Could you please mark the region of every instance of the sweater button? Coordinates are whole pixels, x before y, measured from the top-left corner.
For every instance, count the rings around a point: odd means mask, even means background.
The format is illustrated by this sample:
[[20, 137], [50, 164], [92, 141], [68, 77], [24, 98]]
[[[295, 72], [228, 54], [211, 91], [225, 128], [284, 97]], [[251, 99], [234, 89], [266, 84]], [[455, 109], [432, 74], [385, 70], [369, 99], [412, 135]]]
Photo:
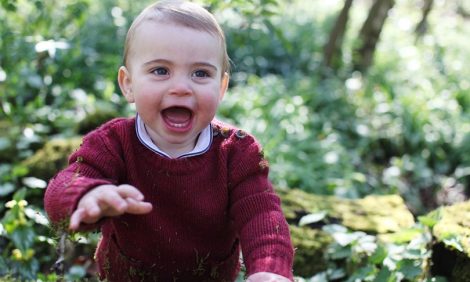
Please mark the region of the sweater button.
[[229, 135], [229, 130], [230, 132], [229, 128], [223, 127], [225, 128], [221, 128], [220, 130], [220, 134], [225, 138], [227, 138]]
[[240, 139], [242, 139], [246, 137], [247, 136], [246, 132], [245, 132], [242, 130], [237, 130], [235, 134], [236, 137]]

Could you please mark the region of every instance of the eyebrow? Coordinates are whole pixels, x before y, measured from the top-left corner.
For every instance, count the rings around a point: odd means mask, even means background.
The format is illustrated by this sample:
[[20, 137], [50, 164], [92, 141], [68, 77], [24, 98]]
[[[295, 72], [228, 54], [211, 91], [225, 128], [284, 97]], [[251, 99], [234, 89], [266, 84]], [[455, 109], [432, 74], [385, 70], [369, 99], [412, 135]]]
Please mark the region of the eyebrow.
[[[175, 64], [171, 61], [164, 59], [155, 59], [144, 63], [143, 66], [146, 67], [150, 66], [151, 65], [160, 63], [161, 64], [173, 65]], [[190, 65], [195, 66], [202, 66], [214, 69], [216, 71], [219, 69], [214, 65], [210, 63], [206, 62], [195, 62]]]

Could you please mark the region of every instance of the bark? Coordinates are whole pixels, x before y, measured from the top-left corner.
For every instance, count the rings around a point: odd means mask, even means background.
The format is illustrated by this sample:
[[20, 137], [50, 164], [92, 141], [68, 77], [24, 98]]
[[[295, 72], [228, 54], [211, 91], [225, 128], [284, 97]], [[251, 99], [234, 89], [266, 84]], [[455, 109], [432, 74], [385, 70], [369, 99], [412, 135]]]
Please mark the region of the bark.
[[376, 0], [373, 5], [369, 13], [367, 18], [360, 31], [357, 46], [353, 52], [353, 69], [358, 71], [365, 72], [372, 65], [373, 57], [382, 30], [389, 11], [394, 6], [395, 2], [394, 0]]
[[422, 16], [421, 20], [417, 25], [415, 29], [415, 33], [418, 38], [422, 37], [427, 31], [428, 27], [428, 17], [434, 3], [434, 0], [424, 0], [424, 4], [422, 10]]
[[323, 66], [327, 68], [337, 70], [340, 66], [342, 50], [342, 45], [347, 24], [349, 16], [349, 11], [352, 5], [353, 0], [346, 0], [344, 5], [339, 15], [331, 32], [330, 31], [329, 39], [327, 43], [324, 48]]
[[457, 5], [457, 14], [458, 14], [462, 17], [467, 20], [470, 19], [470, 12], [468, 12], [464, 6], [463, 1], [459, 1]]

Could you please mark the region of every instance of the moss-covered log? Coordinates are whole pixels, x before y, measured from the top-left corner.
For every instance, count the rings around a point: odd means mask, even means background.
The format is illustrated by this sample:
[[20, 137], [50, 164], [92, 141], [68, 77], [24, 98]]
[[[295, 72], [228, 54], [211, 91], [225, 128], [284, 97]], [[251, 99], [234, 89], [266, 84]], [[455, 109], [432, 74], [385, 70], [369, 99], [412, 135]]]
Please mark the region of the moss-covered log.
[[309, 277], [316, 273], [321, 272], [327, 269], [327, 262], [325, 259], [326, 248], [332, 241], [331, 237], [326, 233], [321, 230], [303, 227], [299, 227], [295, 225], [290, 225], [290, 228], [292, 240], [295, 250], [294, 265], [294, 271], [297, 276]]
[[[352, 230], [361, 231], [374, 234], [381, 234], [398, 231], [402, 229], [411, 227], [414, 223], [413, 217], [401, 197], [395, 195], [371, 196], [356, 200], [342, 199], [332, 196], [313, 195], [297, 189], [279, 191], [283, 205], [283, 210], [290, 225], [292, 239], [296, 252], [294, 263], [294, 270], [297, 275], [309, 277], [328, 268], [325, 253], [327, 247], [332, 240], [330, 236], [321, 230], [322, 225], [334, 223], [342, 224]], [[299, 227], [298, 223], [301, 217], [308, 214], [326, 212], [325, 218], [321, 221], [307, 226]]]
[[357, 230], [377, 234], [398, 231], [403, 228], [409, 228], [414, 224], [414, 220], [413, 216], [406, 206], [402, 198], [397, 195], [371, 195], [361, 199], [343, 199], [332, 196], [313, 195], [297, 189], [285, 191], [279, 191], [282, 199], [284, 212], [289, 222], [296, 223], [301, 216], [312, 213], [323, 212], [327, 212], [326, 223], [339, 223], [353, 230]]
[[67, 159], [70, 154], [80, 146], [81, 142], [81, 137], [75, 137], [77, 138], [63, 139], [54, 139], [48, 142], [32, 156], [24, 161], [23, 164], [29, 169], [30, 175], [46, 180], [50, 179], [53, 176], [61, 169], [65, 167], [67, 163]]

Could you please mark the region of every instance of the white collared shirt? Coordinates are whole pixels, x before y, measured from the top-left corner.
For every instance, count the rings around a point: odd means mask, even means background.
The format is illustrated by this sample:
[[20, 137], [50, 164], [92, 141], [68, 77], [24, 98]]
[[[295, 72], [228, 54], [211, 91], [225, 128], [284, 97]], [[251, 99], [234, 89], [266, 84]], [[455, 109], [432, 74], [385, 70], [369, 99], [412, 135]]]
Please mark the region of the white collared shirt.
[[[212, 132], [212, 127], [210, 123], [207, 127], [202, 130], [197, 139], [197, 142], [195, 146], [191, 151], [183, 153], [180, 155], [173, 158], [184, 158], [200, 155], [208, 151], [211, 145], [213, 137]], [[155, 144], [153, 142], [148, 133], [145, 124], [138, 114], [136, 117], [136, 133], [138, 138], [142, 144], [152, 151], [160, 155], [164, 156], [168, 158], [172, 158], [172, 157], [163, 151]]]

